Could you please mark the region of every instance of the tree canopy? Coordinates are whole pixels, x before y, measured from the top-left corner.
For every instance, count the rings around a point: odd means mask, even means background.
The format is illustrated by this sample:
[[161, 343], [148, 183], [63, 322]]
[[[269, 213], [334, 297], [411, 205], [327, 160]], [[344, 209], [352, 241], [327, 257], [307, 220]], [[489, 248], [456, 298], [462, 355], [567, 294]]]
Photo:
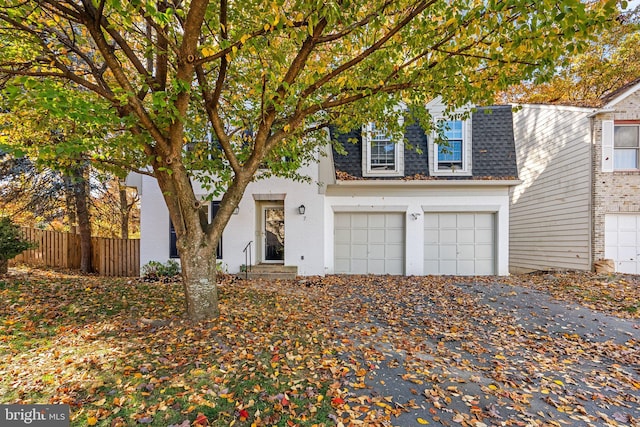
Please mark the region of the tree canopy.
[[563, 104], [594, 107], [599, 106], [606, 95], [640, 78], [640, 5], [634, 9], [621, 13], [608, 29], [596, 33], [595, 39], [588, 43], [584, 50], [578, 54], [568, 55], [566, 65], [560, 67], [550, 81], [542, 83], [528, 82], [510, 87], [501, 97], [503, 101], [521, 103], [540, 103]]
[[[426, 128], [430, 123], [425, 104], [439, 95], [451, 110], [464, 105], [489, 103], [494, 93], [524, 79], [543, 80], [552, 75], [562, 57], [584, 50], [589, 32], [607, 27], [616, 12], [617, 1], [447, 0], [343, 0], [327, 1], [305, 0], [241, 1], [175, 0], [0, 0], [0, 78], [19, 91], [41, 97], [32, 87], [59, 88], [60, 82], [81, 92], [95, 94], [115, 112], [111, 132], [127, 129], [129, 137], [122, 139], [107, 137], [99, 147], [104, 159], [134, 154], [158, 181], [176, 231], [187, 295], [187, 309], [191, 318], [205, 318], [216, 312], [215, 266], [210, 261], [220, 235], [249, 182], [257, 178], [257, 169], [296, 179], [298, 166], [315, 158], [317, 145], [327, 143], [323, 128], [330, 124], [347, 131], [371, 120], [396, 133], [399, 129], [397, 104], [407, 105]], [[194, 177], [209, 187], [211, 195], [223, 193], [219, 211], [210, 225], [200, 209], [202, 203], [191, 186]], [[89, 104], [62, 108], [89, 125], [104, 116], [94, 113]], [[283, 155], [292, 161], [281, 162]]]

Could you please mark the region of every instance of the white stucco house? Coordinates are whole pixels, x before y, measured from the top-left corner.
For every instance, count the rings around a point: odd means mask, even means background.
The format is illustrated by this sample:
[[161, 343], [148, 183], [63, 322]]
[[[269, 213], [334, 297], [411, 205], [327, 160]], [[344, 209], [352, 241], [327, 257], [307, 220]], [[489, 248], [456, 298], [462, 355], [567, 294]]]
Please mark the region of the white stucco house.
[[599, 260], [612, 260], [616, 272], [640, 274], [640, 85], [639, 79], [604, 97], [599, 105], [587, 108], [583, 107], [548, 105], [524, 105], [513, 116], [519, 175], [522, 183], [511, 190], [510, 268], [513, 273], [541, 270], [561, 269], [592, 270]]
[[[248, 260], [245, 248], [250, 252], [252, 264], [280, 264], [297, 267], [298, 275], [357, 274], [429, 275], [507, 275], [509, 266], [509, 189], [518, 183], [511, 106], [479, 108], [468, 120], [447, 121], [449, 147], [444, 149], [435, 143], [435, 135], [428, 135], [417, 125], [408, 126], [404, 139], [415, 148], [409, 150], [402, 141], [393, 141], [384, 133], [366, 125], [346, 135], [339, 135], [328, 129], [332, 139], [342, 142], [348, 154], [337, 154], [328, 144], [326, 156], [318, 155], [318, 162], [305, 167], [302, 172], [312, 179], [308, 184], [273, 177], [250, 184], [237, 210], [226, 227], [218, 253], [219, 261], [229, 273], [237, 273]], [[141, 266], [153, 260], [164, 262], [177, 255], [170, 227], [169, 216], [155, 178], [139, 175], [137, 185], [141, 195]], [[217, 205], [214, 201], [209, 215], [214, 214]], [[357, 140], [358, 144], [349, 143], [350, 138]], [[433, 106], [437, 120], [438, 106]]]

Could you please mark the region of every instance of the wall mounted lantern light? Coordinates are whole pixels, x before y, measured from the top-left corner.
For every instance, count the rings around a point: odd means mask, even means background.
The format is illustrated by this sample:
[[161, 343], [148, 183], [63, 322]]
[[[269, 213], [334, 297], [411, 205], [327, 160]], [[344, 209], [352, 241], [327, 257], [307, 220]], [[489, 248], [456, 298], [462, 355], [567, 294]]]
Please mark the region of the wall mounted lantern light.
[[300, 215], [304, 215], [306, 210], [306, 208], [303, 204], [298, 207], [298, 211]]

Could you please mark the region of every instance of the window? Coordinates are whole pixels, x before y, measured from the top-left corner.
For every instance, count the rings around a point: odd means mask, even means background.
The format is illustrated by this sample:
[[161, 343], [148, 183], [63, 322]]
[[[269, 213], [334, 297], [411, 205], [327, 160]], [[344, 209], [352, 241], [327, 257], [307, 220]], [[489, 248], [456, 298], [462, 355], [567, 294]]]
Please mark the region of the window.
[[445, 121], [442, 123], [443, 131], [443, 136], [447, 143], [445, 144], [438, 144], [438, 155], [437, 170], [444, 170], [448, 169], [452, 170], [459, 170], [463, 169], [463, 143], [464, 139], [463, 122], [459, 120], [454, 120], [452, 121]]
[[614, 170], [620, 170], [640, 169], [640, 125], [636, 124], [630, 124], [628, 125], [615, 125], [614, 130]]
[[[169, 242], [169, 258], [179, 258], [179, 254], [177, 248], [177, 239], [175, 229], [171, 220], [169, 220], [170, 231]], [[221, 237], [218, 244], [216, 251], [216, 259], [222, 259], [222, 237]], [[211, 205], [212, 214], [214, 218], [219, 209], [220, 203], [219, 201], [214, 201]], [[208, 208], [205, 204], [204, 208], [207, 213], [209, 212]]]
[[404, 172], [404, 147], [402, 141], [395, 142], [385, 129], [378, 129], [373, 122], [363, 128], [363, 176], [367, 177], [382, 176], [403, 176]]

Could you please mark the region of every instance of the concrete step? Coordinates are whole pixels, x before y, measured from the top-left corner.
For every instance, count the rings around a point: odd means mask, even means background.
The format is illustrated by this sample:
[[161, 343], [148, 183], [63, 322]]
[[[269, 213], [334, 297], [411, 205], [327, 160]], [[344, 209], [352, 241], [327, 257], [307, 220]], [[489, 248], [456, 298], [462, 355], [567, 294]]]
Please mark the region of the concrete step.
[[292, 280], [296, 278], [297, 274], [297, 266], [286, 266], [279, 264], [258, 264], [251, 267], [250, 271], [237, 273], [237, 277], [240, 279], [259, 279], [257, 278], [268, 280]]

